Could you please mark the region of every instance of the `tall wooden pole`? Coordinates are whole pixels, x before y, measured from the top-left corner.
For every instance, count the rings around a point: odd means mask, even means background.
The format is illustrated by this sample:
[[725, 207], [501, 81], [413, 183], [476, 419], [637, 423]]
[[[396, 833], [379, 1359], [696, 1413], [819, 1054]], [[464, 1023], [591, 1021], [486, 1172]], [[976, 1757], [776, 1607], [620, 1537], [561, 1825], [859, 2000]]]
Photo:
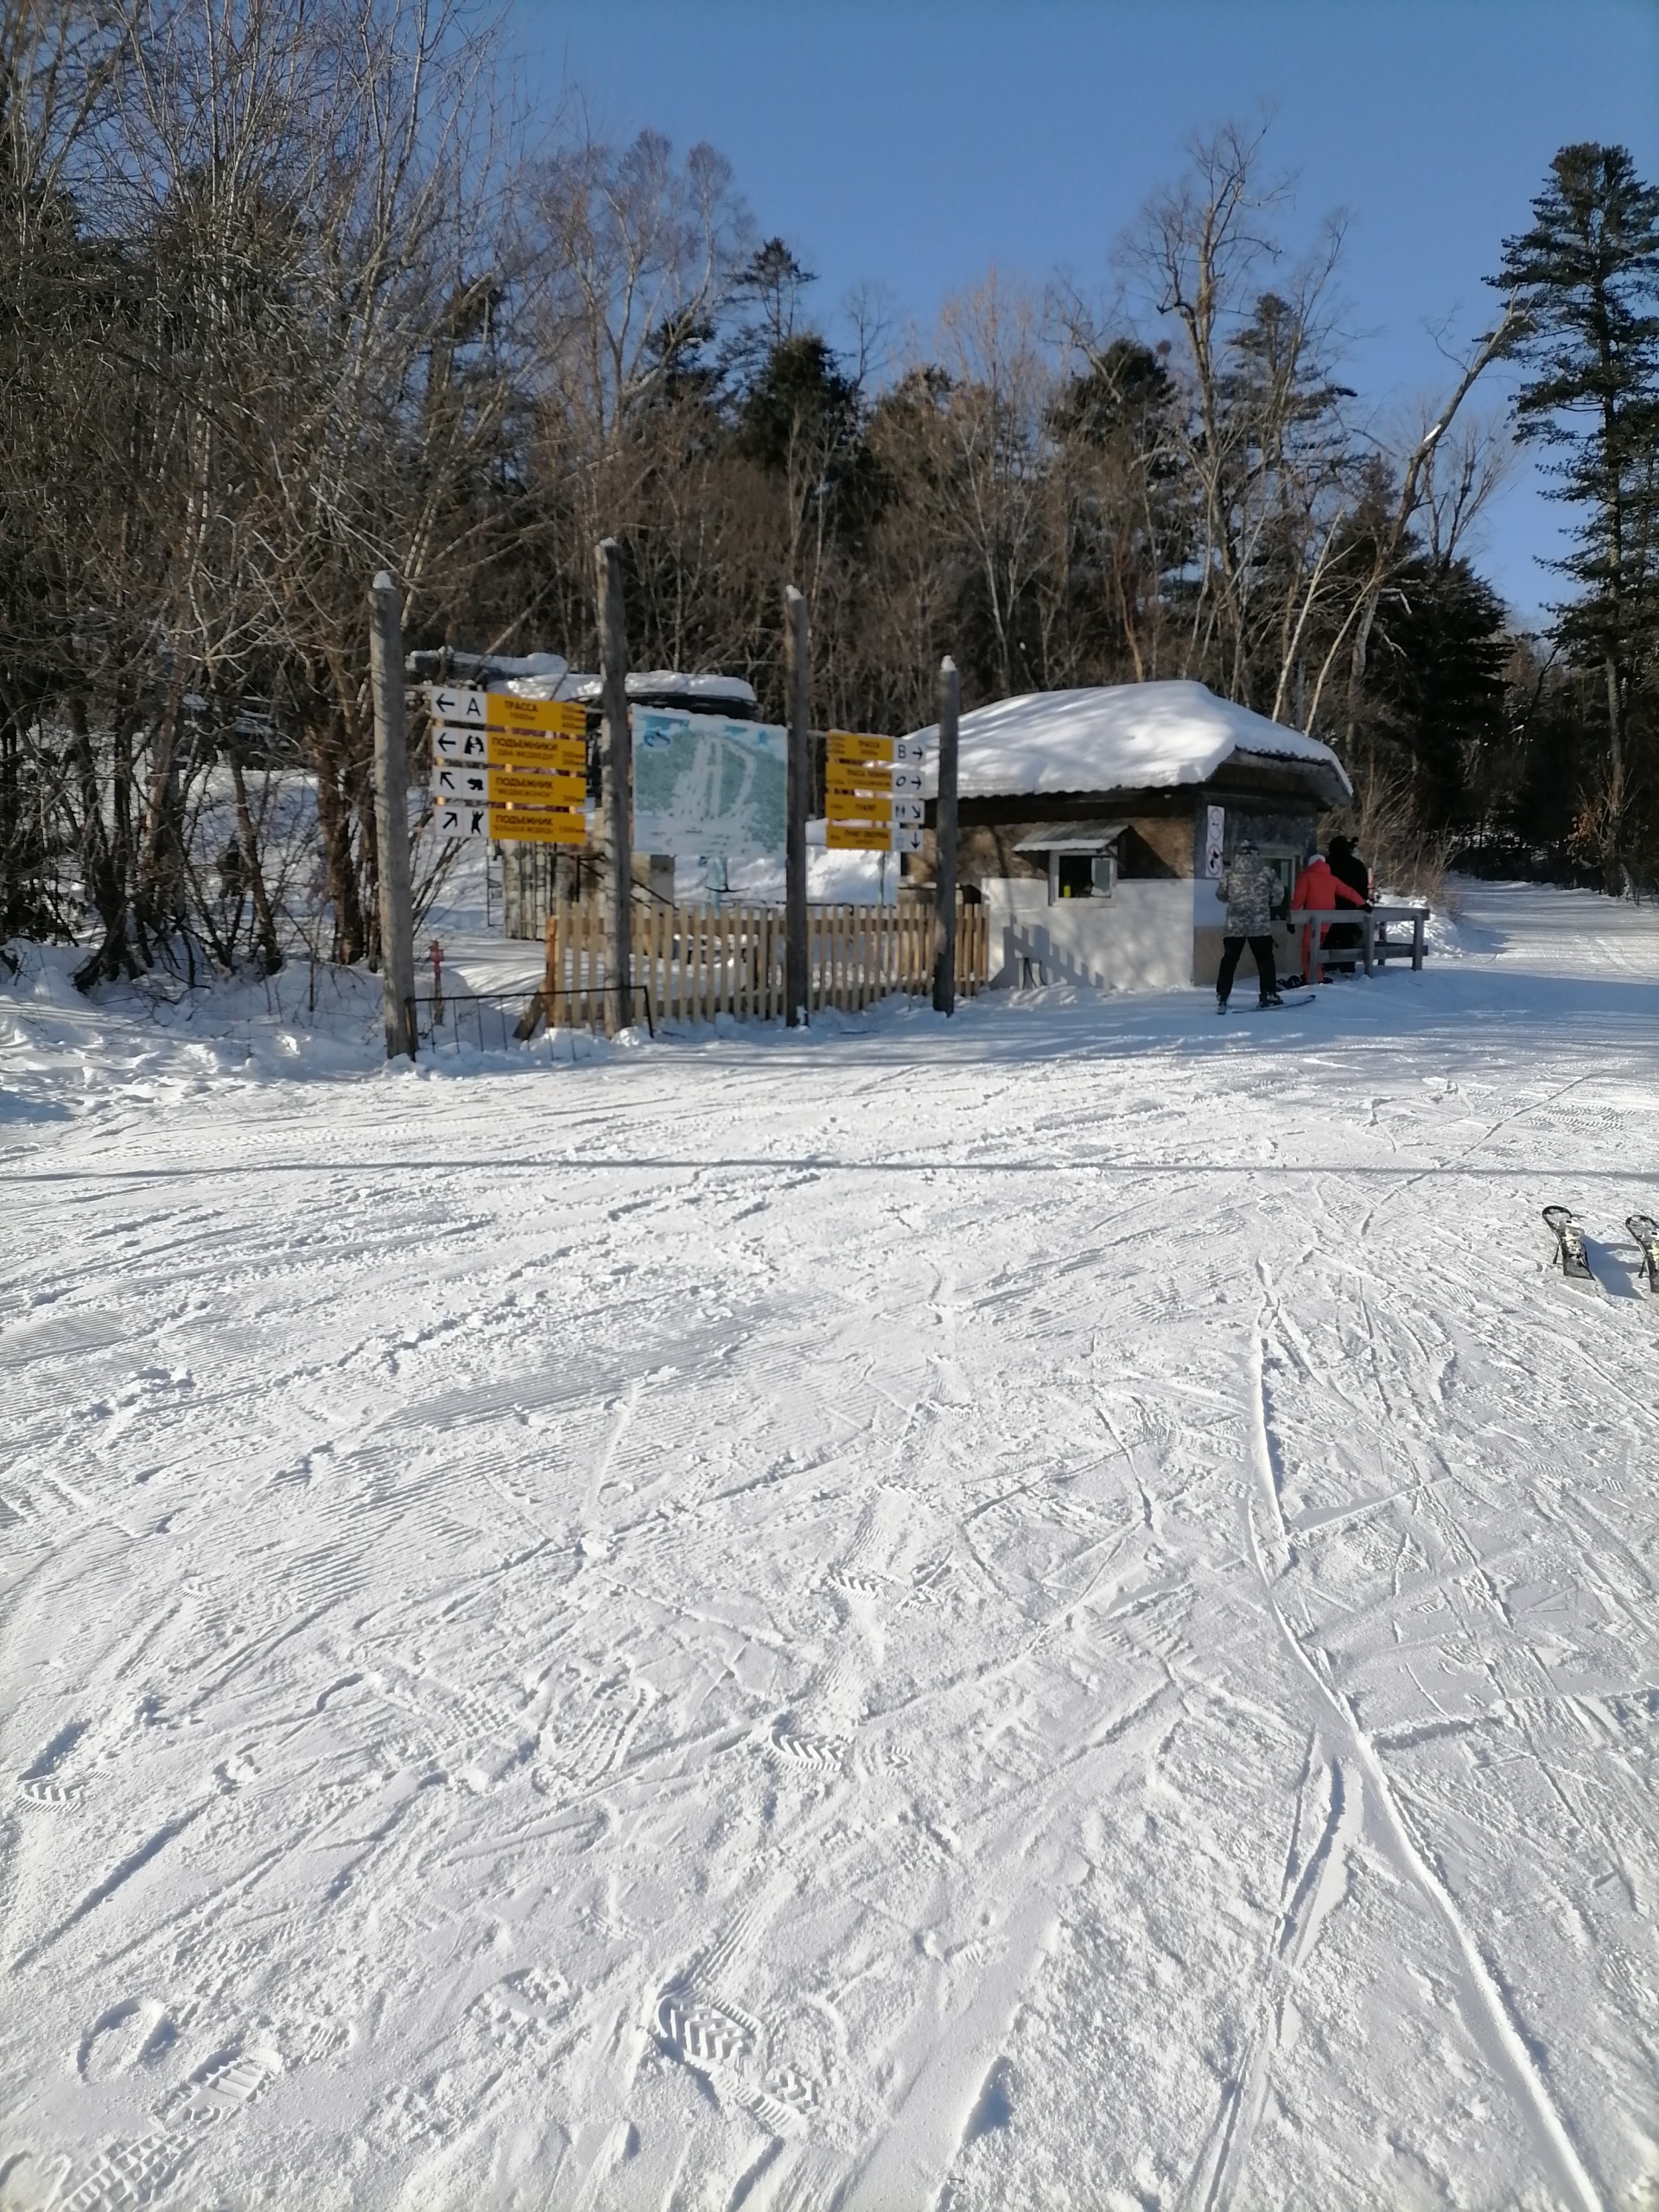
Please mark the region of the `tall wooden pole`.
[[785, 642], [788, 715], [786, 779], [785, 906], [785, 1020], [788, 1027], [801, 1026], [806, 1020], [809, 994], [806, 819], [809, 802], [810, 641], [807, 601], [797, 588], [790, 585], [785, 591]]
[[596, 548], [598, 599], [601, 645], [602, 762], [604, 808], [601, 857], [607, 1034], [613, 1035], [631, 1024], [632, 1014], [631, 983], [632, 862], [632, 745], [626, 694], [627, 645], [620, 550], [615, 540], [607, 538]]
[[936, 1011], [949, 1015], [954, 1014], [956, 990], [957, 856], [957, 785], [959, 678], [955, 662], [948, 656], [942, 661], [938, 680], [938, 769], [936, 825], [933, 1005]]
[[408, 772], [404, 695], [404, 677], [399, 599], [391, 577], [384, 571], [375, 575], [371, 592], [371, 666], [374, 728], [374, 785], [385, 1027], [387, 1058], [416, 1056], [416, 1039], [407, 795]]

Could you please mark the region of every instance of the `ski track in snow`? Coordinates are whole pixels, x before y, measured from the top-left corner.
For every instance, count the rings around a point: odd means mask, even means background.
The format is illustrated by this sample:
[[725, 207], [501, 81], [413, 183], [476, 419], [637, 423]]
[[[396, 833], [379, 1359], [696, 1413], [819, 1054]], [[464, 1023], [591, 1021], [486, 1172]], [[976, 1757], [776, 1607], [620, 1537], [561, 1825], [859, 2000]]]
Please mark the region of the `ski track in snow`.
[[[898, 1007], [798, 1039], [700, 1034], [521, 1071], [259, 1082], [149, 1052], [142, 1096], [64, 1052], [84, 1112], [0, 1122], [0, 2206], [93, 2212], [134, 2205], [823, 2207], [1639, 2206], [1659, 2195], [1659, 1305], [1639, 1292], [1624, 1216], [1659, 1204], [1659, 920], [1573, 894], [1474, 892], [1463, 954], [1325, 995], [1277, 1024], [1217, 1025], [1195, 997], [1109, 1002], [1053, 992], [968, 1006], [952, 1026]], [[1540, 1206], [1563, 1198], [1585, 1220], [1602, 1293], [1553, 1281]]]

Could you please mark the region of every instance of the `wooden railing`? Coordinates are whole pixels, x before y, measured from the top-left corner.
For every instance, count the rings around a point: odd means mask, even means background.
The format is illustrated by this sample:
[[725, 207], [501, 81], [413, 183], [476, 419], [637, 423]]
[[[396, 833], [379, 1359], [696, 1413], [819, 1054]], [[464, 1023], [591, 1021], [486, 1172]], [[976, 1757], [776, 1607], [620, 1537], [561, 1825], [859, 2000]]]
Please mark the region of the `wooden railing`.
[[[1398, 906], [1376, 906], [1364, 912], [1350, 906], [1320, 910], [1294, 909], [1287, 917], [1291, 926], [1314, 925], [1308, 963], [1308, 982], [1322, 982], [1325, 966], [1361, 961], [1368, 977], [1389, 959], [1410, 958], [1413, 970], [1421, 970], [1426, 955], [1425, 931], [1428, 909]], [[1327, 923], [1346, 923], [1362, 930], [1361, 945], [1325, 947], [1318, 942]], [[1388, 938], [1389, 925], [1411, 925], [1412, 934], [1410, 944]]]
[[[741, 905], [715, 907], [635, 906], [632, 917], [632, 986], [647, 993], [654, 1020], [708, 1021], [722, 1013], [738, 1020], [772, 1020], [784, 1014], [785, 924], [782, 908]], [[932, 909], [918, 906], [824, 905], [809, 908], [808, 1013], [828, 1007], [856, 1012], [890, 995], [925, 995], [932, 991]], [[602, 1020], [605, 969], [602, 922], [598, 907], [585, 901], [556, 906], [546, 924], [545, 1003], [554, 1024], [591, 1025]], [[982, 906], [958, 904], [957, 938], [957, 988], [960, 996], [974, 996], [988, 980], [988, 927]]]

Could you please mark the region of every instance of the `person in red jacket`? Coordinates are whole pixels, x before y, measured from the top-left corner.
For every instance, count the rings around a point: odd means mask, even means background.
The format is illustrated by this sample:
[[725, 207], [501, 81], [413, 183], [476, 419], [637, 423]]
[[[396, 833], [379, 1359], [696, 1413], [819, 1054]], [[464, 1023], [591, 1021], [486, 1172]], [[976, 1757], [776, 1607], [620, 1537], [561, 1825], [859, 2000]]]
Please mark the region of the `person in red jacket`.
[[[1349, 885], [1338, 879], [1323, 856], [1317, 851], [1312, 855], [1298, 877], [1291, 897], [1292, 910], [1330, 910], [1343, 903], [1363, 909], [1370, 903]], [[1313, 923], [1305, 924], [1302, 939], [1302, 964], [1304, 979], [1311, 979], [1313, 974]], [[1325, 925], [1321, 925], [1320, 944], [1323, 948]]]

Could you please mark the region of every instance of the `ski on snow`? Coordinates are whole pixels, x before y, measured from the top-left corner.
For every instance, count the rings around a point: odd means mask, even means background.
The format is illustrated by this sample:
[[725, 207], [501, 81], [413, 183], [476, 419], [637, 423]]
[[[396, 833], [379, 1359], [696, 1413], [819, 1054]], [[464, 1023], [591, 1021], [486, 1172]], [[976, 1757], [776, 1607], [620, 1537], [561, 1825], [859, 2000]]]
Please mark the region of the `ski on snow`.
[[1556, 1204], [1543, 1208], [1541, 1216], [1557, 1239], [1557, 1258], [1564, 1280], [1597, 1287], [1597, 1281], [1587, 1258], [1582, 1230], [1570, 1210]]

